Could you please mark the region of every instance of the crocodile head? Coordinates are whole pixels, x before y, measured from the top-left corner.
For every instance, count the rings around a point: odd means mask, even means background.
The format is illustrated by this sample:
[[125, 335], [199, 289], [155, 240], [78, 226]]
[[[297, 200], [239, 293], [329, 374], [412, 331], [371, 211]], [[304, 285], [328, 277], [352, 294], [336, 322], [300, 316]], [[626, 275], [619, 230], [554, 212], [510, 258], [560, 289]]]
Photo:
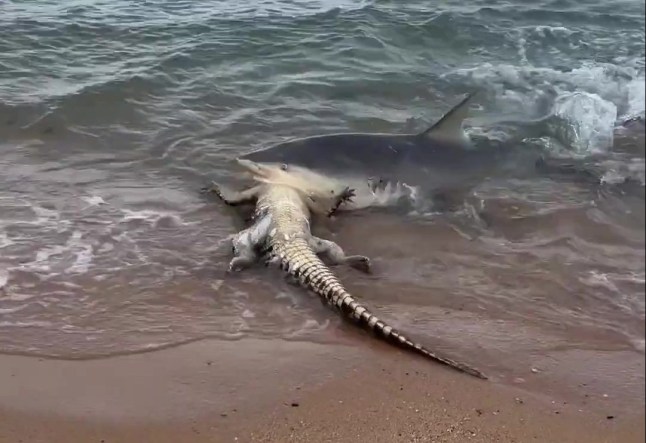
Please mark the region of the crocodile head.
[[252, 178], [261, 181], [265, 179], [270, 179], [278, 174], [279, 167], [274, 164], [262, 163], [258, 163], [250, 160], [238, 158], [237, 157], [236, 162], [251, 175]]
[[286, 186], [298, 190], [303, 197], [305, 202], [311, 211], [318, 214], [327, 214], [331, 207], [335, 205], [338, 196], [342, 194], [346, 187], [341, 181], [316, 172], [305, 167], [280, 163], [260, 163], [238, 158], [236, 162], [248, 172], [253, 180], [276, 186]]

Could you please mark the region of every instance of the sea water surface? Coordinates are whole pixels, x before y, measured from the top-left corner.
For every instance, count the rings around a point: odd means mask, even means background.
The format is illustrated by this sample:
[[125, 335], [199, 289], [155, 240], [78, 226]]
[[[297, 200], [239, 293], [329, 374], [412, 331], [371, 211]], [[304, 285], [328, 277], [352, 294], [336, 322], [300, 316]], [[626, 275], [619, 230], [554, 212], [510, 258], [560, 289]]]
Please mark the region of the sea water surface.
[[641, 122], [622, 123], [644, 114], [644, 3], [637, 0], [449, 1], [314, 0], [290, 1], [65, 0], [0, 2], [0, 352], [63, 358], [90, 358], [145, 351], [209, 337], [226, 341], [250, 337], [365, 345], [310, 294], [286, 283], [278, 271], [261, 267], [232, 276], [224, 275], [230, 252], [229, 237], [244, 225], [236, 212], [198, 193], [211, 178], [226, 181], [236, 175], [230, 160], [237, 155], [293, 137], [345, 131], [420, 132], [472, 89], [482, 92], [467, 131], [492, 140], [514, 139], [518, 149], [540, 146], [549, 155], [583, 161], [597, 172], [593, 180], [561, 180], [539, 176], [516, 180], [488, 176], [452, 211], [432, 211], [419, 195], [405, 211], [376, 208], [340, 216], [323, 230], [350, 252], [370, 255], [376, 271], [368, 276], [341, 267], [336, 269], [348, 287], [385, 319], [425, 343], [494, 372], [520, 364], [518, 356], [561, 350], [620, 351], [644, 359], [644, 128]]

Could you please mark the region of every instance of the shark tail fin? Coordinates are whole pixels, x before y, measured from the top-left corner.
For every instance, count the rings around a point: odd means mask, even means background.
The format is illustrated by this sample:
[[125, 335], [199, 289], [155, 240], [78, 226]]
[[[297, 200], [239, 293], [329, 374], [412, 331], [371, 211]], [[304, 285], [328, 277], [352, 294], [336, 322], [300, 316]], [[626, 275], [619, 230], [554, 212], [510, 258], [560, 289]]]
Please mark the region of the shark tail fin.
[[430, 127], [419, 134], [419, 136], [432, 138], [450, 142], [461, 143], [465, 143], [466, 136], [462, 128], [464, 120], [468, 117], [470, 105], [478, 92], [471, 92]]

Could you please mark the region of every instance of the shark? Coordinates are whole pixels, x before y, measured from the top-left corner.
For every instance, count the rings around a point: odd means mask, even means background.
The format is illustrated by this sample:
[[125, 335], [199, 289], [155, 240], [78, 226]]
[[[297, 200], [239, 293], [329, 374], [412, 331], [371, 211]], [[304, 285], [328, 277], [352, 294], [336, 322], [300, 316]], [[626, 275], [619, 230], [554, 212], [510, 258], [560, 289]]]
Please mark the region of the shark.
[[513, 145], [501, 143], [488, 143], [477, 147], [464, 130], [464, 122], [469, 116], [470, 108], [477, 96], [476, 92], [470, 92], [438, 120], [422, 132], [402, 134], [386, 133], [342, 133], [319, 135], [289, 140], [243, 154], [239, 158], [259, 163], [293, 165], [311, 169], [352, 187], [356, 193], [354, 201], [346, 209], [369, 206], [375, 203], [375, 191], [390, 188], [394, 193], [396, 188], [402, 193], [414, 188], [431, 195], [442, 195], [459, 189], [462, 194], [489, 177], [505, 174], [525, 174], [536, 169], [536, 164], [541, 158], [541, 153], [527, 149], [515, 149]]

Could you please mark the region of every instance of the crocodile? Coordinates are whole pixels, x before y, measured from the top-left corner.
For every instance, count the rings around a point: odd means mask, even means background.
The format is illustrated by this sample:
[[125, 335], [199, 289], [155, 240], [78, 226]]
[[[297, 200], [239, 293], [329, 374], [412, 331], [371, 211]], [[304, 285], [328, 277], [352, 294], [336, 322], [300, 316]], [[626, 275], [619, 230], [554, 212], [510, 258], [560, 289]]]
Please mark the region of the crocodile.
[[251, 173], [257, 184], [241, 191], [224, 192], [219, 184], [214, 182], [202, 191], [211, 192], [227, 205], [255, 204], [251, 225], [234, 236], [232, 241], [233, 257], [229, 264], [229, 272], [241, 271], [264, 257], [267, 264], [275, 264], [301, 285], [315, 293], [321, 300], [339, 311], [344, 318], [351, 320], [385, 341], [420, 354], [425, 357], [481, 379], [488, 379], [481, 371], [439, 355], [414, 341], [373, 314], [350, 294], [328, 266], [319, 256], [326, 258], [331, 265], [347, 264], [363, 271], [370, 272], [370, 261], [368, 257], [357, 255], [347, 255], [339, 245], [332, 241], [316, 237], [310, 232], [310, 221], [313, 214], [333, 215], [342, 205], [350, 201], [354, 195], [354, 190], [348, 187], [324, 186], [325, 180], [318, 175], [319, 180], [311, 179], [317, 175], [298, 175], [307, 170], [285, 165], [277, 166], [256, 163], [245, 159], [237, 159], [238, 163]]

